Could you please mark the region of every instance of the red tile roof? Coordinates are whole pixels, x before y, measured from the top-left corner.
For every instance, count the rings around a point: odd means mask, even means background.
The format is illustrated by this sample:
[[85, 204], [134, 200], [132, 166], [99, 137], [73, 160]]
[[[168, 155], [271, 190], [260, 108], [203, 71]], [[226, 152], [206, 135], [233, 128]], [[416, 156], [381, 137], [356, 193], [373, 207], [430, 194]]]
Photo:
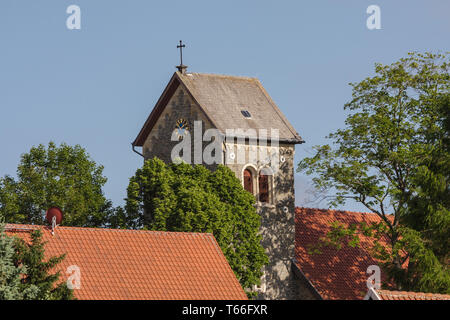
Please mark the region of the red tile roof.
[[419, 292], [394, 291], [387, 290], [374, 289], [370, 290], [367, 297], [371, 296], [370, 297], [375, 300], [450, 300], [450, 295], [444, 294], [425, 293]]
[[308, 246], [313, 245], [330, 230], [330, 223], [337, 221], [347, 226], [354, 223], [365, 222], [369, 224], [381, 220], [376, 214], [344, 211], [313, 209], [309, 208], [296, 208], [295, 222], [296, 226], [295, 251], [295, 258], [296, 264], [313, 286], [324, 299], [331, 299], [348, 300], [363, 299], [368, 291], [366, 281], [369, 276], [366, 272], [368, 266], [378, 264], [364, 248], [372, 241], [364, 237], [359, 237], [362, 245], [359, 249], [343, 246], [340, 250], [330, 247], [321, 248], [321, 254], [309, 255]]
[[56, 269], [61, 270], [62, 280], [66, 281], [70, 274], [66, 274], [67, 268], [72, 265], [79, 266], [81, 273], [81, 288], [73, 290], [77, 299], [111, 300], [120, 299], [196, 300], [211, 299], [223, 300], [234, 299], [248, 299], [212, 234], [169, 232], [122, 230], [91, 228], [57, 227], [54, 237], [48, 227], [40, 226], [6, 224], [7, 234], [29, 239], [30, 230], [39, 229], [43, 230], [43, 240], [48, 242], [45, 246], [46, 257], [67, 253], [66, 257]]

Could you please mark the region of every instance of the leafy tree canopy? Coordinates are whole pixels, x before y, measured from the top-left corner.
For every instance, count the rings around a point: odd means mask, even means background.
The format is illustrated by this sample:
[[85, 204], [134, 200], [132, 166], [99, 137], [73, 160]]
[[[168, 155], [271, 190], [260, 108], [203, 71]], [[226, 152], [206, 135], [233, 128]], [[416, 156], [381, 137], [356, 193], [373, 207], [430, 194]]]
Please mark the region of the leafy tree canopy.
[[102, 174], [103, 168], [95, 163], [81, 146], [77, 145], [73, 147], [63, 144], [58, 147], [51, 141], [47, 148], [43, 145], [31, 148], [30, 152], [23, 154], [17, 169], [17, 180], [10, 176], [0, 177], [0, 214], [8, 223], [21, 223], [44, 224], [45, 212], [49, 207], [56, 206], [60, 207], [64, 213], [63, 225], [85, 227], [95, 227], [102, 226], [107, 223], [108, 215], [111, 209], [111, 202], [105, 199], [102, 189], [107, 180]]
[[122, 212], [123, 216], [117, 221], [126, 221], [121, 227], [146, 228], [151, 230], [212, 233], [217, 241], [243, 288], [248, 289], [260, 282], [262, 266], [267, 263], [267, 257], [261, 244], [261, 237], [258, 233], [260, 224], [260, 218], [253, 205], [255, 201], [253, 195], [244, 190], [240, 182], [229, 168], [219, 165], [215, 171], [211, 171], [200, 165], [193, 166], [186, 164], [166, 164], [160, 160], [156, 158], [145, 162], [143, 168], [137, 170], [136, 174], [130, 180], [126, 202], [126, 210]]
[[[398, 289], [405, 290], [448, 293], [450, 289], [449, 258], [450, 211], [449, 94], [450, 84], [448, 54], [412, 53], [390, 65], [375, 64], [375, 75], [353, 85], [353, 99], [344, 106], [350, 113], [345, 122], [346, 127], [327, 136], [334, 144], [315, 147], [315, 156], [302, 159], [297, 169], [313, 176], [313, 183], [318, 190], [336, 190], [335, 194], [327, 196], [330, 206], [343, 205], [349, 199], [355, 200], [380, 217], [382, 222], [371, 226], [362, 225], [345, 228], [334, 224], [327, 241], [334, 243], [347, 240], [354, 245], [359, 233], [374, 237], [373, 253], [380, 259], [385, 270]], [[390, 249], [380, 245], [380, 237], [388, 237]]]

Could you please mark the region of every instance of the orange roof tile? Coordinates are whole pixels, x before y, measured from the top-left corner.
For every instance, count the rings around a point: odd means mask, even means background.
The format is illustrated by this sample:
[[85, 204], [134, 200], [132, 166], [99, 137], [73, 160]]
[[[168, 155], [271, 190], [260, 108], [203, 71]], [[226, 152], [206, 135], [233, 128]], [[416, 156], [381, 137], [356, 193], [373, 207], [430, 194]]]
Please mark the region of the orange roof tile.
[[370, 289], [366, 297], [367, 298], [371, 298], [374, 300], [450, 300], [450, 295], [444, 294], [427, 293], [419, 292], [395, 291], [376, 289]]
[[210, 300], [248, 299], [212, 234], [105, 229], [95, 228], [57, 227], [53, 236], [49, 227], [42, 226], [6, 224], [7, 234], [29, 239], [29, 232], [36, 229], [41, 229], [43, 233], [43, 240], [47, 242], [45, 246], [46, 257], [67, 253], [66, 257], [56, 269], [61, 271], [62, 280], [66, 282], [70, 274], [66, 273], [68, 266], [75, 265], [80, 268], [81, 280], [81, 288], [74, 290], [75, 297], [79, 299], [110, 300], [146, 299], [169, 300]]
[[[295, 260], [296, 264], [320, 295], [325, 299], [353, 300], [363, 299], [368, 289], [366, 282], [369, 276], [366, 272], [368, 266], [379, 264], [364, 248], [371, 243], [370, 238], [360, 237], [361, 247], [355, 249], [344, 245], [340, 250], [330, 247], [321, 248], [321, 254], [310, 255], [308, 251], [309, 245], [313, 245], [331, 229], [330, 224], [336, 220], [347, 226], [364, 221], [368, 224], [381, 221], [377, 214], [355, 212], [306, 208], [296, 208], [295, 222], [296, 226], [295, 251]], [[384, 277], [382, 273], [382, 282]]]

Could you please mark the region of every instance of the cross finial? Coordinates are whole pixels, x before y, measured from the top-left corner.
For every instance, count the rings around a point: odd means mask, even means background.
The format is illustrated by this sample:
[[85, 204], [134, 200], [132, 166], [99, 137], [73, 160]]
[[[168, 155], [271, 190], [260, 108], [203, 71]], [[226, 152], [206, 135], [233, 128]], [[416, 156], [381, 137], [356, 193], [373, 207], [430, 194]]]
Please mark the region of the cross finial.
[[179, 43], [180, 44], [176, 47], [180, 49], [180, 65], [175, 67], [177, 67], [177, 68], [181, 73], [185, 73], [185, 71], [187, 68], [187, 66], [183, 65], [183, 62], [182, 49], [186, 47], [185, 44], [182, 43], [182, 40], [180, 40]]

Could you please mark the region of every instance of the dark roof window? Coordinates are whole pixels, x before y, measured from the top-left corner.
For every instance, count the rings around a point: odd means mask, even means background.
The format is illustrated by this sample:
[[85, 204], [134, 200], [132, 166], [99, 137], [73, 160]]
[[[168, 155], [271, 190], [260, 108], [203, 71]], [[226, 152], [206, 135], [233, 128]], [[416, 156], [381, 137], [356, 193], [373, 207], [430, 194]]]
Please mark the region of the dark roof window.
[[242, 115], [247, 118], [251, 118], [251, 113], [250, 115], [249, 111], [245, 110], [241, 110]]

